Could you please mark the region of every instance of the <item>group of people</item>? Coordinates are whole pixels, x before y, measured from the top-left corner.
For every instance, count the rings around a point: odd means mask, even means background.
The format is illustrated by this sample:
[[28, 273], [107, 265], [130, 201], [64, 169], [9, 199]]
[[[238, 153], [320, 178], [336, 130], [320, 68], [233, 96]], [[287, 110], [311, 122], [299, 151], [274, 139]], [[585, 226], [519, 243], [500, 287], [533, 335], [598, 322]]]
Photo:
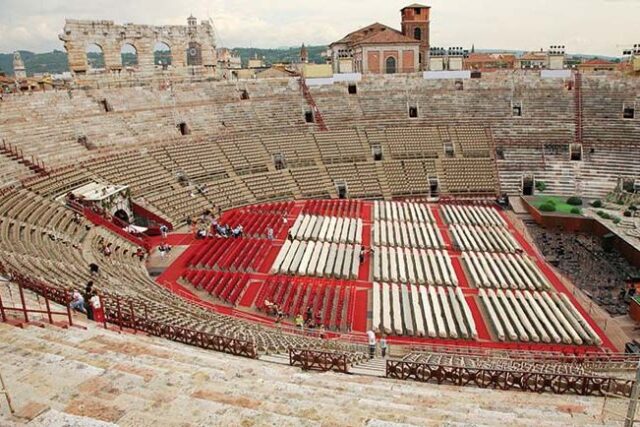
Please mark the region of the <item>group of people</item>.
[[[378, 343], [376, 335], [372, 330], [367, 330], [367, 336], [369, 352], [369, 359], [374, 359]], [[388, 350], [388, 344], [386, 339], [386, 335], [382, 334], [380, 340], [379, 339], [380, 351], [381, 357], [385, 358]]]
[[93, 288], [93, 281], [89, 281], [85, 287], [84, 292], [79, 292], [78, 290], [74, 290], [71, 303], [70, 304], [70, 308], [76, 311], [86, 314], [88, 319], [93, 321], [100, 322], [104, 322], [104, 313], [99, 295], [97, 293]]

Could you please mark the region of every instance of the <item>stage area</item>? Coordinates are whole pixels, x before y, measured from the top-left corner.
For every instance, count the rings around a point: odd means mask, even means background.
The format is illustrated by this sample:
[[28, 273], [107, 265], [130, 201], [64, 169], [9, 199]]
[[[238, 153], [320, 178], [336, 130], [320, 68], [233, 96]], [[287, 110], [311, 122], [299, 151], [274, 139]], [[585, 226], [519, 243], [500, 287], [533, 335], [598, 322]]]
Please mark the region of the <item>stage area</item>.
[[[192, 235], [170, 235], [168, 241], [190, 245], [156, 280], [159, 284], [212, 310], [234, 315], [273, 327], [296, 328], [296, 316], [301, 315], [305, 331], [321, 331], [329, 337], [359, 340], [368, 329], [387, 335], [390, 343], [425, 345], [432, 344], [578, 353], [615, 349], [611, 342], [565, 287], [551, 268], [497, 206], [490, 204], [387, 202], [348, 200], [313, 200], [249, 206], [225, 212], [211, 227], [213, 236], [195, 240]], [[232, 230], [242, 225], [242, 237], [220, 237], [215, 230], [226, 225]], [[154, 245], [163, 243], [156, 237]]]

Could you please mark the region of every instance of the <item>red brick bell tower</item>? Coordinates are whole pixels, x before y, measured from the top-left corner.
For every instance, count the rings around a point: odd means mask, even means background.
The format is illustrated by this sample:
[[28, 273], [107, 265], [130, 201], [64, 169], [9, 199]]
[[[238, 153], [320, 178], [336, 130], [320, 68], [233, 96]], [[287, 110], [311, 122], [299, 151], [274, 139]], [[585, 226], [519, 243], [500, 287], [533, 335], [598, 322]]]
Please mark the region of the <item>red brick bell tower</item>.
[[425, 70], [428, 63], [428, 58], [430, 46], [430, 6], [418, 4], [412, 4], [401, 9], [402, 33], [406, 36], [420, 41], [420, 69]]

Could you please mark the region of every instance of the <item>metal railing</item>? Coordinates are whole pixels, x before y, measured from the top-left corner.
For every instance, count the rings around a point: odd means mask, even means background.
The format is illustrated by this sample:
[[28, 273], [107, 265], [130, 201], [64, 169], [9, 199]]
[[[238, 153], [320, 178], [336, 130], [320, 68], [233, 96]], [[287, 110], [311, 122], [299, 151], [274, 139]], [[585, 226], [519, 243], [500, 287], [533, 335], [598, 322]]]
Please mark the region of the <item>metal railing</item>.
[[[144, 304], [141, 309], [138, 303], [131, 299], [104, 293], [99, 295], [104, 309], [104, 326], [111, 324], [115, 325], [122, 330], [129, 329], [135, 333], [139, 331], [147, 334], [206, 349], [210, 349], [235, 355], [253, 358], [257, 358], [257, 352], [256, 345], [250, 341], [217, 335], [176, 326], [149, 318], [149, 311]], [[0, 263], [0, 273], [9, 274], [11, 280], [20, 286], [68, 308], [71, 300], [71, 290], [56, 288], [17, 272], [7, 272]], [[71, 320], [70, 308], [67, 314]]]

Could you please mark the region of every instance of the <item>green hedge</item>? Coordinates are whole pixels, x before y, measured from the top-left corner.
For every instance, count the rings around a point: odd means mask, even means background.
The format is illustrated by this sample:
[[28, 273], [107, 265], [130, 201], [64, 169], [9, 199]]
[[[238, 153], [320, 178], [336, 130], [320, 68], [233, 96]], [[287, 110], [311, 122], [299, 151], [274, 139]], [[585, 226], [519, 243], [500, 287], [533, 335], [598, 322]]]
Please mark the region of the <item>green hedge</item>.
[[555, 204], [547, 202], [540, 205], [539, 210], [543, 212], [555, 212], [556, 210]]
[[583, 203], [582, 199], [578, 197], [574, 196], [567, 198], [567, 204], [574, 206], [581, 206]]
[[570, 212], [572, 213], [570, 214], [575, 214], [579, 215], [581, 214], [581, 210], [577, 207], [573, 207], [575, 208], [572, 208]]
[[596, 201], [592, 202], [592, 206], [595, 208], [599, 208], [603, 206], [603, 204], [601, 200], [594, 200]]

